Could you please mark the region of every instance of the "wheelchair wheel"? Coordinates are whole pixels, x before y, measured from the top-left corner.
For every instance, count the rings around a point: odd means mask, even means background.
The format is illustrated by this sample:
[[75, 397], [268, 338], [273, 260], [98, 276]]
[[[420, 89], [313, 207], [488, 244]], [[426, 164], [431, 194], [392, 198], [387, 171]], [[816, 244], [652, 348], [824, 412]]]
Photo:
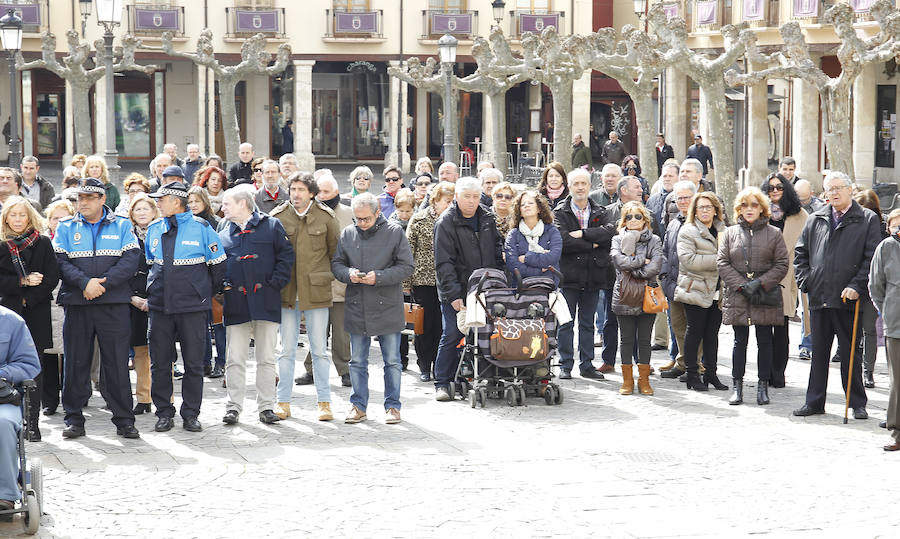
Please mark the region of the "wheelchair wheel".
[[521, 406], [525, 404], [526, 398], [526, 391], [523, 385], [518, 387], [517, 396], [517, 401], [519, 406]]
[[30, 488], [34, 493], [38, 506], [39, 514], [42, 514], [43, 505], [42, 480], [42, 462], [35, 459], [30, 463]]
[[547, 386], [544, 391], [543, 397], [547, 405], [553, 405], [555, 400], [555, 394], [554, 396], [555, 391], [552, 386]]
[[478, 391], [478, 398], [480, 402], [482, 408], [485, 408], [487, 403], [488, 397], [488, 393], [486, 389], [484, 388], [480, 388], [476, 391]]
[[30, 535], [37, 533], [40, 525], [40, 517], [41, 515], [38, 502], [34, 495], [28, 494], [26, 497], [26, 502], [27, 510], [23, 516], [23, 524], [25, 532]]

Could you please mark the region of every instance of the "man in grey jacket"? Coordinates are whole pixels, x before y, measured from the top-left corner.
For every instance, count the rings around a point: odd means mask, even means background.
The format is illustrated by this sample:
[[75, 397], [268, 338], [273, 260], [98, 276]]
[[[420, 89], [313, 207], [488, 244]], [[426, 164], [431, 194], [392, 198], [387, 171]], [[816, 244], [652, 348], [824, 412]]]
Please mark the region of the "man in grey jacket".
[[871, 264], [869, 276], [869, 290], [873, 303], [883, 318], [885, 341], [891, 381], [886, 421], [881, 426], [888, 428], [892, 437], [892, 443], [883, 447], [885, 451], [900, 451], [900, 285], [900, 213], [900, 209], [890, 212], [887, 225], [891, 236], [883, 240], [876, 249]]
[[351, 347], [350, 373], [352, 386], [350, 399], [352, 407], [344, 423], [358, 423], [367, 419], [366, 412], [368, 400], [368, 355], [371, 337], [378, 336], [384, 362], [384, 372], [386, 424], [400, 423], [400, 393], [401, 373], [400, 344], [401, 332], [405, 327], [403, 304], [402, 281], [412, 275], [414, 267], [411, 250], [404, 231], [399, 225], [387, 221], [381, 213], [378, 199], [370, 193], [362, 193], [352, 199], [351, 206], [354, 216], [355, 226], [349, 226], [342, 231], [332, 263], [332, 271], [336, 278], [347, 285], [345, 296], [345, 328], [350, 335]]

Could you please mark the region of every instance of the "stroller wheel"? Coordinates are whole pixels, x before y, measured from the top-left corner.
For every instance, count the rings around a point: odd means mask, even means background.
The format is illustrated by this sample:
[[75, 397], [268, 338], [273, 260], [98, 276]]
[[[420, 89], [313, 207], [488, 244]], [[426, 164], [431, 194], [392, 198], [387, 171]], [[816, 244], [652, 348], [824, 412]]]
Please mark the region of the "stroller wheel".
[[523, 385], [518, 387], [517, 396], [517, 401], [520, 406], [525, 404], [526, 396], [526, 391]]
[[32, 535], [38, 531], [40, 524], [40, 509], [37, 500], [33, 494], [28, 494], [25, 501], [26, 509], [27, 509], [23, 516], [23, 521], [24, 529], [27, 534]]
[[472, 408], [476, 408], [477, 404], [477, 400], [478, 400], [476, 391], [474, 389], [470, 389], [468, 392], [468, 397], [471, 409]]
[[562, 388], [561, 388], [557, 386], [555, 387], [554, 387], [556, 395], [555, 396], [555, 404], [560, 405], [563, 403], [563, 393]]
[[516, 406], [517, 402], [517, 395], [515, 389], [512, 387], [507, 387], [504, 393], [504, 397], [508, 405], [512, 407]]
[[484, 388], [479, 388], [477, 391], [478, 395], [478, 399], [480, 402], [482, 408], [485, 408], [486, 406], [487, 401], [488, 397], [488, 393], [486, 389]]
[[546, 386], [544, 393], [544, 400], [547, 405], [553, 405], [555, 400], [555, 389], [551, 386]]

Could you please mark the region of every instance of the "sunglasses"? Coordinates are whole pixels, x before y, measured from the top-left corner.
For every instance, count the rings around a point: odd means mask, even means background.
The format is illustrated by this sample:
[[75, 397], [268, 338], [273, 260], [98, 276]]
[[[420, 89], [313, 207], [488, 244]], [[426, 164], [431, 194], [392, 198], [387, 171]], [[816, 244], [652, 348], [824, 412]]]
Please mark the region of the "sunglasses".
[[741, 204], [741, 208], [751, 208], [756, 209], [760, 207], [760, 203], [753, 201], [755, 202], [742, 202]]
[[624, 218], [626, 222], [627, 221], [633, 220], [637, 221], [639, 220], [643, 220], [643, 216], [639, 214], [626, 214]]
[[385, 178], [386, 183], [387, 182], [395, 182], [400, 181], [400, 178], [398, 177], [389, 177]]
[[417, 182], [416, 185], [426, 187], [430, 185], [432, 183], [431, 182], [424, 182]]
[[770, 191], [784, 191], [784, 187], [783, 185], [779, 183], [780, 184], [770, 185], [769, 187]]
[[257, 173], [261, 173], [262, 171], [262, 169], [257, 168], [252, 170], [254, 171], [252, 172]]
[[494, 197], [503, 200], [511, 200], [515, 197], [514, 196], [509, 194], [494, 194]]

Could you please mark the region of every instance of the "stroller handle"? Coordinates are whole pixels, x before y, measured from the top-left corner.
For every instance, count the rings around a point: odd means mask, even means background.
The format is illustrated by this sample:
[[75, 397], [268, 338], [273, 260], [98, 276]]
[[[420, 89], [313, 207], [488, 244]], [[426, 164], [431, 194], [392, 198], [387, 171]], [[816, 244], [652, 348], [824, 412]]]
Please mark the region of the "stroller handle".
[[487, 279], [488, 276], [485, 272], [485, 275], [484, 273], [479, 281], [477, 288], [477, 295], [480, 296], [482, 292], [484, 283]]
[[548, 266], [548, 271], [549, 271], [558, 277], [561, 283], [563, 279], [563, 275], [559, 270], [552, 266]]

